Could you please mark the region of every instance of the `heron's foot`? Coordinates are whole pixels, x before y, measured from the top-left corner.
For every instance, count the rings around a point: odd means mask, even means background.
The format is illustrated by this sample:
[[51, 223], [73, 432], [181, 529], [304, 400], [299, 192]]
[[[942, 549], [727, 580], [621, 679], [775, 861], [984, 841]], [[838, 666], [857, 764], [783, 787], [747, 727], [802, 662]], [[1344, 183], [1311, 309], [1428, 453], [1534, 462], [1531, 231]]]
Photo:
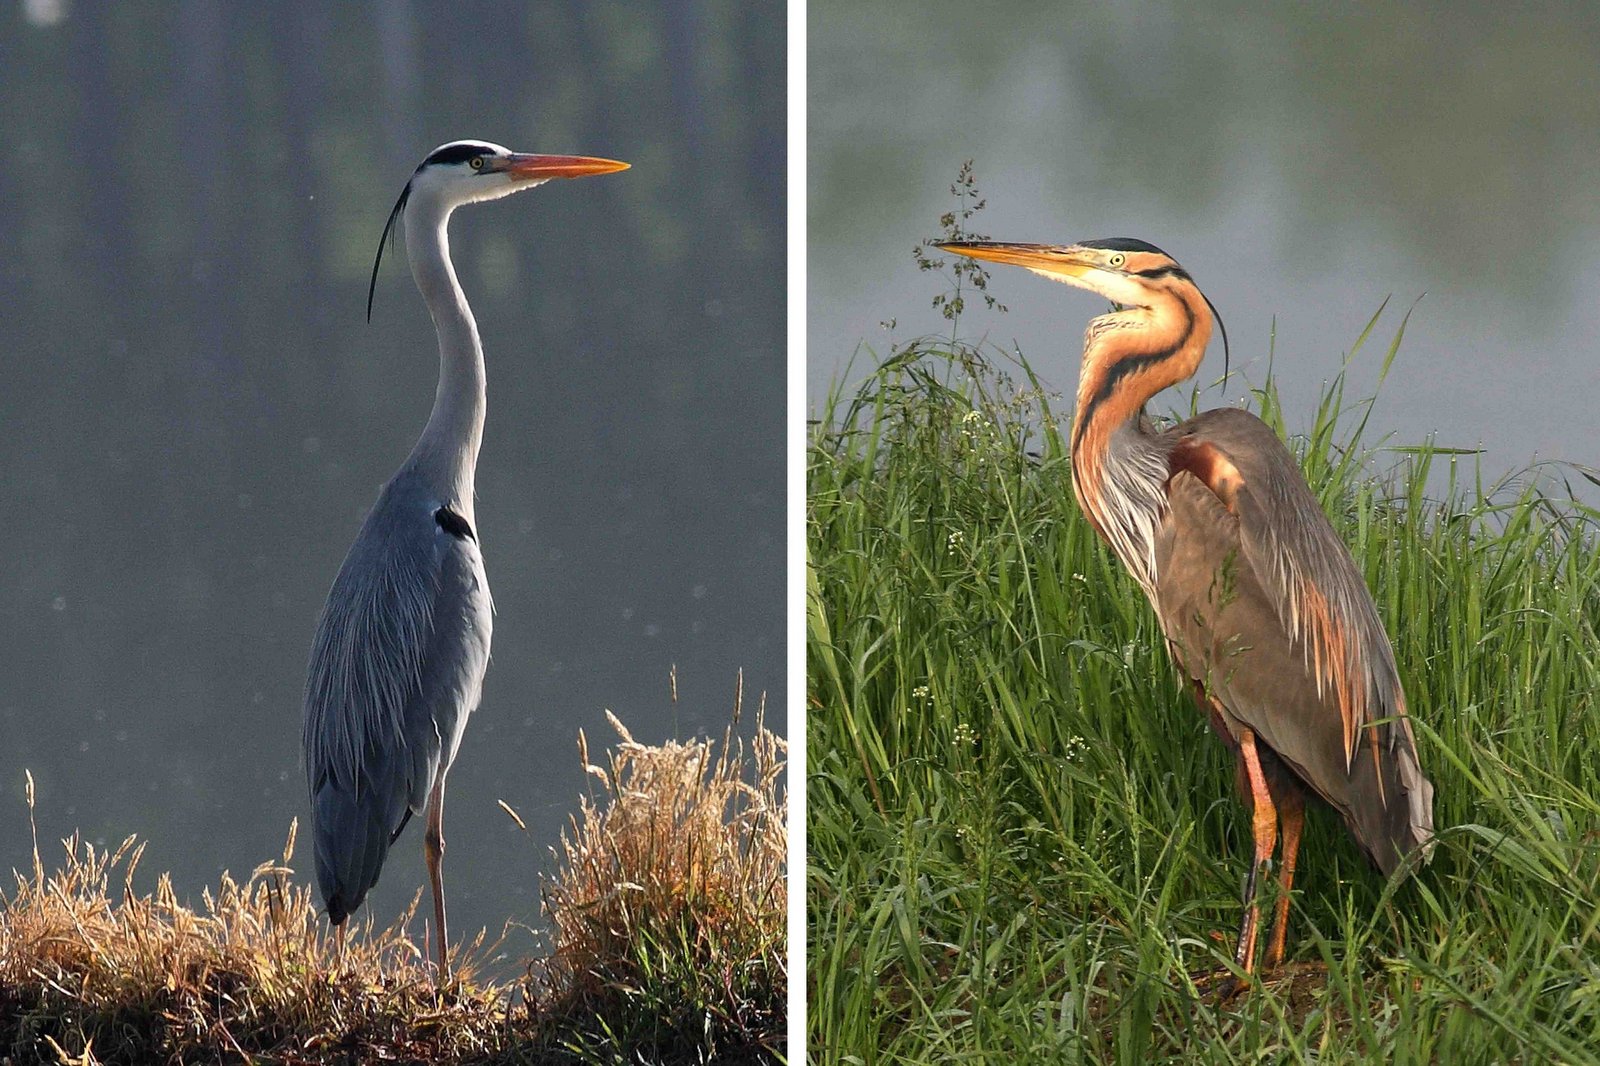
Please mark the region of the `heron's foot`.
[[1257, 975], [1241, 973], [1233, 968], [1224, 966], [1191, 975], [1198, 996], [1219, 1008], [1226, 1008], [1242, 995], [1250, 991], [1257, 982]]
[[1253, 989], [1254, 980], [1252, 975], [1236, 975], [1230, 974], [1221, 978], [1217, 983], [1215, 990], [1216, 1002], [1219, 1007], [1227, 1006]]

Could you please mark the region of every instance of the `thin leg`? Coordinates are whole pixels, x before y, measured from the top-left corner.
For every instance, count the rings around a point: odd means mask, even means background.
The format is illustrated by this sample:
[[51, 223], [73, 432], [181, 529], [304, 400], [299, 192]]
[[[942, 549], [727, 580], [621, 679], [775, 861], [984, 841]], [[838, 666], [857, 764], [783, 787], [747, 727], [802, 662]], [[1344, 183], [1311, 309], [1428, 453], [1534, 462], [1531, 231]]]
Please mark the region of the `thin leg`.
[[1281, 963], [1285, 946], [1290, 896], [1304, 819], [1305, 796], [1296, 788], [1279, 789], [1278, 806], [1282, 831], [1282, 844], [1279, 897], [1277, 901], [1273, 932], [1264, 961], [1266, 969], [1274, 969]]
[[1253, 862], [1245, 881], [1244, 914], [1235, 961], [1247, 975], [1255, 971], [1256, 942], [1259, 923], [1259, 908], [1256, 902], [1257, 872], [1269, 863], [1276, 840], [1277, 826], [1276, 810], [1270, 795], [1257, 753], [1254, 732], [1244, 728], [1239, 737], [1240, 753], [1251, 795], [1254, 848]]
[[342, 922], [334, 927], [336, 952], [336, 964], [341, 970], [345, 960], [346, 930], [346, 924]]
[[442, 833], [442, 814], [444, 775], [440, 774], [429, 797], [424, 844], [425, 858], [428, 869], [434, 903], [439, 977], [441, 984], [449, 981], [450, 971], [447, 955], [448, 939], [442, 871], [442, 860], [445, 844]]

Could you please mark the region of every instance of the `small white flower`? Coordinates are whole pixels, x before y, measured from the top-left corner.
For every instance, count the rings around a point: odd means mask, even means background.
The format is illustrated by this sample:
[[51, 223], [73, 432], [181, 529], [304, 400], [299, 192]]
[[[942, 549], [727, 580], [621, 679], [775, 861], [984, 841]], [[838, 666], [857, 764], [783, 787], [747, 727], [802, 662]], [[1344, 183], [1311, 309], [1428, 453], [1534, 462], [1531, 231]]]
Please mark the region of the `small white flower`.
[[953, 551], [963, 545], [965, 539], [964, 532], [959, 530], [953, 530], [948, 534], [947, 543], [948, 549]]
[[915, 698], [924, 700], [928, 698], [930, 691], [928, 685], [920, 685], [913, 688], [911, 693]]

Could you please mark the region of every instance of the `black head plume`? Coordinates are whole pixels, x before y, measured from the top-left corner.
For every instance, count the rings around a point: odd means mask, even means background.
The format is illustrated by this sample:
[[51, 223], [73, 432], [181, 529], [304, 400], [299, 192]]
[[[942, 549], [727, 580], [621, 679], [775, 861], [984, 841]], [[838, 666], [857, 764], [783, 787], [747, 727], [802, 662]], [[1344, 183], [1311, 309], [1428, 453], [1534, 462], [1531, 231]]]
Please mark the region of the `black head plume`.
[[1225, 324], [1220, 313], [1210, 299], [1202, 292], [1202, 297], [1210, 308], [1217, 323], [1224, 343], [1224, 375], [1222, 381], [1222, 387], [1225, 393], [1229, 370], [1230, 352]]
[[370, 324], [371, 313], [379, 268], [386, 243], [392, 244], [395, 232], [395, 223], [403, 213], [411, 191], [411, 184], [409, 180], [390, 213], [378, 246], [369, 288], [369, 294], [367, 306], [367, 319]]

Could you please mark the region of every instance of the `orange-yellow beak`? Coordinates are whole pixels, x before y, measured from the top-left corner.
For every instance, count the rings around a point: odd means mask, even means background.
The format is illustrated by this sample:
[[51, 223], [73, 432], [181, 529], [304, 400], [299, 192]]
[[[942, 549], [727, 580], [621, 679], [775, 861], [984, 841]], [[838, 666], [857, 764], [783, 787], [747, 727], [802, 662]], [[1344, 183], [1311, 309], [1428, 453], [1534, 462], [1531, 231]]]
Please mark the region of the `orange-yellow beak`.
[[527, 154], [514, 154], [505, 161], [504, 170], [515, 179], [524, 180], [563, 178], [573, 178], [610, 173], [629, 169], [629, 163], [595, 157]]
[[1066, 246], [980, 241], [958, 241], [938, 244], [940, 249], [974, 258], [1023, 267], [1045, 275], [1060, 277], [1080, 277], [1098, 265], [1076, 246]]

